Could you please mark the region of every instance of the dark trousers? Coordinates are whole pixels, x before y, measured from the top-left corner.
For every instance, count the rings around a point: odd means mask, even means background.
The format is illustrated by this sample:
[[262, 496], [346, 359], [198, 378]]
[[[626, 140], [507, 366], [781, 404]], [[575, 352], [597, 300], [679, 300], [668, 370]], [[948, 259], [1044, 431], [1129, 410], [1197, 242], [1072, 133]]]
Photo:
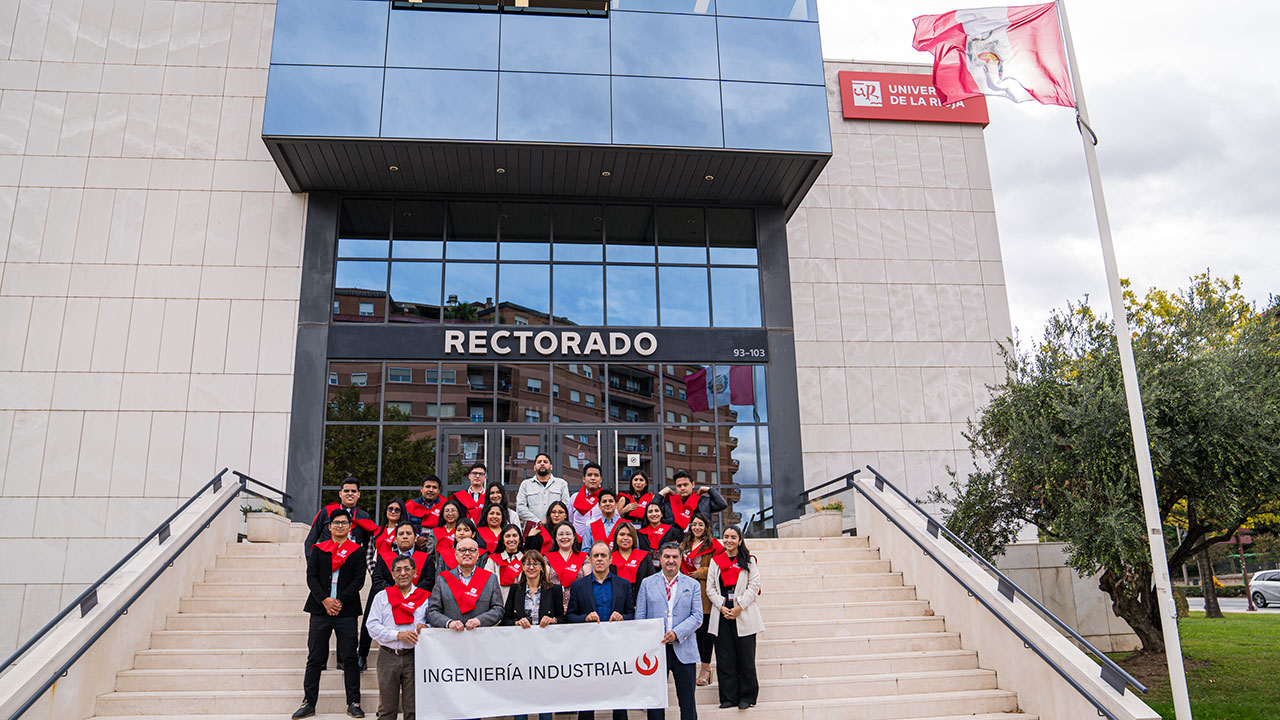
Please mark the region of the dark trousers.
[[755, 662], [756, 646], [756, 635], [738, 636], [735, 620], [727, 620], [722, 617], [719, 622], [717, 635], [715, 641], [720, 702], [738, 704], [744, 701], [754, 705], [758, 700], [759, 689]]
[[372, 638], [368, 631], [366, 624], [373, 602], [378, 593], [386, 589], [373, 584], [370, 590], [363, 615], [359, 623], [360, 633], [358, 648], [357, 653], [360, 657], [367, 659], [372, 643]]
[[[681, 663], [675, 655], [674, 644], [668, 644], [666, 652], [668, 669], [674, 680], [681, 720], [696, 720], [695, 683], [696, 667], [694, 663]], [[647, 715], [648, 720], [665, 720], [665, 709], [648, 709]]]
[[314, 705], [318, 698], [321, 673], [326, 664], [329, 650], [329, 638], [331, 633], [336, 636], [338, 662], [343, 668], [347, 704], [360, 703], [360, 674], [355, 659], [359, 633], [357, 629], [358, 617], [338, 617], [326, 615], [311, 615], [308, 636], [308, 653], [304, 676], [304, 699]]
[[[612, 711], [612, 720], [627, 720], [628, 715], [626, 710], [618, 710], [616, 709]], [[578, 720], [595, 720], [596, 715], [594, 711], [580, 711], [578, 715]]]
[[[707, 612], [703, 618], [702, 623], [695, 635], [700, 657], [701, 663], [710, 663], [712, 658], [712, 652], [715, 642], [715, 637], [709, 634], [709, 620], [710, 616]], [[712, 607], [712, 612], [717, 611]]]
[[379, 689], [379, 703], [377, 711], [377, 720], [395, 720], [398, 712], [402, 712], [405, 720], [415, 720], [414, 653], [399, 653], [387, 648], [382, 648], [378, 661], [377, 674]]

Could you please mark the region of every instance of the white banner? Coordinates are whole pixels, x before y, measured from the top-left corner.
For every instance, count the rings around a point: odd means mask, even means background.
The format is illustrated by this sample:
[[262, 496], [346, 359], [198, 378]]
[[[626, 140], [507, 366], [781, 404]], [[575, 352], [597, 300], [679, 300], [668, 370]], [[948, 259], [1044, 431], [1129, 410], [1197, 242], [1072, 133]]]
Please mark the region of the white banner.
[[463, 632], [444, 629], [423, 629], [415, 653], [416, 710], [419, 720], [452, 720], [530, 713], [593, 710], [666, 708], [668, 692], [662, 620], [649, 620], [555, 625], [545, 628], [492, 627]]

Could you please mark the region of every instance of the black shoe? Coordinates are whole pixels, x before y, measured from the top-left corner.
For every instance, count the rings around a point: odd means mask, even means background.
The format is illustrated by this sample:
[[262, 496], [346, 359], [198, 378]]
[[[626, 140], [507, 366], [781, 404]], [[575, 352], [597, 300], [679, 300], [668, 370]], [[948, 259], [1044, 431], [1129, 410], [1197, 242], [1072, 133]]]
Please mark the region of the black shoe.
[[367, 658], [363, 656], [359, 656], [357, 662], [357, 667], [360, 672], [364, 672], [367, 668]]
[[339, 661], [335, 663], [335, 669], [339, 671], [343, 671], [344, 669], [344, 663], [343, 663]]
[[755, 703], [744, 700], [737, 705], [740, 710], [745, 710], [755, 705]]
[[730, 708], [734, 707], [737, 703], [729, 702], [723, 702], [718, 706], [722, 709]]
[[299, 720], [303, 718], [307, 718], [315, 715], [315, 707], [314, 703], [305, 701], [296, 712], [292, 716], [293, 720]]
[[350, 717], [357, 718], [364, 718], [366, 715], [358, 703], [352, 703], [348, 705], [347, 712]]

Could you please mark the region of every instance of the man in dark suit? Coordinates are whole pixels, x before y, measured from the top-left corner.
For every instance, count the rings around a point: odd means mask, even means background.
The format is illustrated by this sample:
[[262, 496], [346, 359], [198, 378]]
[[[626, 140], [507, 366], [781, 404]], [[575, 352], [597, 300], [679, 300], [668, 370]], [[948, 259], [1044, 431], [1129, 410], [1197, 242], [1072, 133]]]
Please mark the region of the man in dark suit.
[[675, 488], [665, 487], [659, 493], [659, 502], [663, 510], [663, 522], [679, 529], [682, 533], [686, 531], [694, 515], [700, 513], [710, 517], [729, 506], [717, 489], [706, 486], [696, 486], [687, 470], [677, 470], [673, 477]]
[[337, 509], [342, 509], [346, 511], [351, 522], [348, 534], [350, 538], [364, 546], [371, 533], [377, 533], [378, 526], [364, 509], [356, 507], [361, 494], [359, 479], [352, 477], [347, 477], [342, 481], [339, 492], [339, 502], [330, 504], [321, 508], [313, 520], [310, 530], [304, 544], [304, 553], [309, 556], [314, 545], [329, 538], [327, 527]]
[[338, 662], [343, 668], [348, 715], [355, 718], [365, 717], [360, 705], [360, 672], [355, 659], [359, 634], [357, 620], [361, 613], [359, 594], [365, 579], [364, 545], [351, 539], [351, 514], [343, 507], [329, 513], [326, 524], [331, 539], [316, 544], [309, 551], [306, 576], [309, 593], [303, 609], [310, 614], [308, 653], [304, 676], [304, 702], [292, 717], [298, 719], [315, 715], [321, 673], [327, 661], [330, 634], [336, 635]]
[[[605, 542], [597, 542], [591, 547], [589, 557], [593, 573], [577, 579], [571, 586], [567, 620], [572, 623], [597, 622], [615, 622], [634, 619], [635, 607], [631, 584], [611, 572], [612, 553], [610, 548]], [[626, 720], [628, 711], [615, 709], [613, 713], [614, 720]], [[580, 711], [578, 720], [593, 720], [595, 711]]]

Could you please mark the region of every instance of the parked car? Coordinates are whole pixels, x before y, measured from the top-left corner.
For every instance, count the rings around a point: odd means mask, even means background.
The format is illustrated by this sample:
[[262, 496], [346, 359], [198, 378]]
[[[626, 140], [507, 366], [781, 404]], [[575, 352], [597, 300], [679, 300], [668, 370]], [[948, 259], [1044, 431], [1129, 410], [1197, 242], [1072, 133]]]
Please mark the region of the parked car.
[[1280, 570], [1257, 572], [1251, 579], [1249, 586], [1250, 596], [1255, 606], [1264, 608], [1273, 603], [1280, 604]]

